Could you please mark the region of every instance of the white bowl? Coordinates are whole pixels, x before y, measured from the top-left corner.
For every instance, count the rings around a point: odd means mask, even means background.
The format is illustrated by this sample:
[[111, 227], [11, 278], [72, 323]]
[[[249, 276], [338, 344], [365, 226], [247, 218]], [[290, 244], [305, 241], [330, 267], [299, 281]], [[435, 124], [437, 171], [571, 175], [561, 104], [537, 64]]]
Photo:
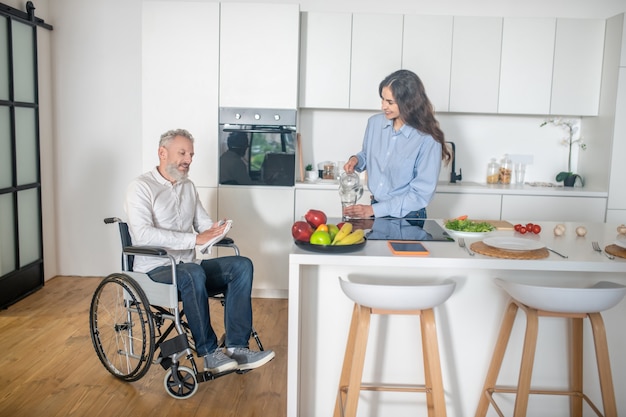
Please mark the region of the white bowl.
[[508, 293], [514, 299], [532, 308], [559, 313], [588, 313], [605, 311], [619, 303], [626, 294], [626, 287], [617, 283], [603, 281], [586, 288], [558, 287], [531, 285], [508, 281], [497, 278], [496, 283]]
[[435, 284], [395, 285], [391, 283], [380, 284], [358, 283], [346, 280], [340, 277], [339, 282], [344, 293], [357, 304], [372, 308], [394, 310], [415, 310], [432, 308], [443, 303], [450, 297], [454, 290], [456, 283], [449, 280]]

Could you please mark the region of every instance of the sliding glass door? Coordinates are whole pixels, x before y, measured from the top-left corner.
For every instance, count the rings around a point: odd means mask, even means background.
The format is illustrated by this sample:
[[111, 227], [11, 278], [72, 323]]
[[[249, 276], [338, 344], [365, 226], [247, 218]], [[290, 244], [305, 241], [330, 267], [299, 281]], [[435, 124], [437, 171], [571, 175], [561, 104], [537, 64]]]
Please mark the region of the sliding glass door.
[[39, 158], [39, 141], [37, 73], [37, 24], [32, 16], [0, 4], [0, 82], [0, 308], [5, 307], [43, 286], [43, 260], [40, 169]]

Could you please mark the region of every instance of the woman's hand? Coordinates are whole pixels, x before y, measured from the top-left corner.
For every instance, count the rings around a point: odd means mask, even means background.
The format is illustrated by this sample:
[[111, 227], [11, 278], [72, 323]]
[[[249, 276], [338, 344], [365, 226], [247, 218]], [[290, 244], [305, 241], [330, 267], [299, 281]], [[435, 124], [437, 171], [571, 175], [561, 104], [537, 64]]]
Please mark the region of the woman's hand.
[[344, 207], [343, 215], [351, 218], [364, 219], [370, 218], [370, 217], [374, 216], [374, 212], [371, 205], [364, 205], [359, 204], [355, 205], [349, 206]]
[[358, 158], [355, 156], [351, 156], [344, 166], [344, 171], [349, 174], [353, 173], [355, 168], [358, 163]]
[[207, 242], [213, 238], [222, 234], [227, 226], [225, 220], [221, 222], [215, 222], [212, 227], [196, 235], [196, 245], [201, 245]]

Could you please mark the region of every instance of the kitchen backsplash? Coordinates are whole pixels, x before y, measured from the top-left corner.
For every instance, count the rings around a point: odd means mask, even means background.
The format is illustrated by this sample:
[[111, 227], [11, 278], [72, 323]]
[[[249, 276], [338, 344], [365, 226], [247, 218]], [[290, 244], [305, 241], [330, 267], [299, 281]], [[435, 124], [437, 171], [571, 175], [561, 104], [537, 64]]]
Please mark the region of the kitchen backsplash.
[[[555, 182], [556, 173], [567, 169], [567, 148], [561, 144], [562, 132], [556, 129], [539, 128], [545, 118], [536, 116], [472, 115], [442, 113], [437, 116], [447, 141], [456, 142], [456, 172], [462, 169], [463, 181], [484, 183], [488, 163], [492, 157], [499, 161], [505, 154], [532, 157], [532, 164], [527, 165], [525, 182]], [[345, 160], [351, 155], [360, 150], [367, 120], [375, 112], [365, 111], [302, 109], [299, 115], [299, 130], [302, 135], [304, 164], [315, 163], [326, 160]], [[584, 152], [580, 153], [580, 162], [577, 155], [573, 155], [573, 161], [577, 161], [577, 172], [584, 174]], [[449, 179], [449, 167], [443, 167], [441, 180]], [[586, 139], [588, 146], [593, 146], [594, 138]], [[584, 118], [581, 130], [584, 137]]]

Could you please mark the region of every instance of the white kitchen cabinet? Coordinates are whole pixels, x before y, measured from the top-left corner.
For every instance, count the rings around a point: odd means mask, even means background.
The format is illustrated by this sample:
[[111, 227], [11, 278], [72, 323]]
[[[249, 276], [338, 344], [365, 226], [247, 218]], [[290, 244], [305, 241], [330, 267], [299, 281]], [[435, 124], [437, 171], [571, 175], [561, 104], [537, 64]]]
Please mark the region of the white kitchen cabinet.
[[405, 15], [404, 20], [402, 62], [402, 68], [415, 72], [423, 82], [428, 97], [436, 111], [449, 111], [449, 105], [451, 60], [452, 50], [453, 16], [429, 16]]
[[611, 156], [611, 165], [609, 181], [609, 186], [608, 209], [613, 209], [626, 210], [626, 189], [625, 185], [626, 177], [626, 165], [623, 161], [626, 151], [626, 67], [620, 67], [619, 71], [617, 93], [616, 110], [614, 122], [613, 138]]
[[218, 190], [218, 218], [228, 218], [233, 220], [233, 225], [229, 234], [235, 241], [240, 250], [242, 255], [249, 257], [254, 262], [254, 272], [253, 295], [269, 298], [286, 298], [288, 286], [288, 264], [287, 257], [293, 245], [293, 240], [291, 233], [293, 214], [294, 188], [286, 187], [255, 186], [251, 187], [241, 186], [220, 186]]
[[606, 209], [607, 198], [577, 197], [570, 197], [515, 195], [502, 195], [502, 211], [501, 218], [505, 220], [536, 221], [570, 221], [593, 222], [604, 222]]
[[552, 85], [552, 99], [550, 113], [557, 115], [571, 115], [592, 116], [598, 114], [598, 110], [601, 84], [605, 29], [606, 21], [601, 19], [557, 19], [554, 62]]
[[[143, 2], [142, 7], [142, 67], [142, 116], [143, 170], [148, 171], [158, 163], [157, 150], [159, 137], [165, 131], [180, 127], [188, 129], [196, 138], [194, 163], [190, 175], [197, 186], [216, 187], [218, 182], [217, 168], [218, 152], [217, 140], [218, 74], [218, 64], [216, 58], [219, 53], [219, 3], [183, 2]], [[179, 65], [172, 64], [173, 56]], [[177, 30], [163, 30], [174, 26]]]
[[401, 68], [402, 62], [402, 49], [403, 15], [395, 14], [354, 14], [353, 18], [350, 87], [350, 108], [355, 109], [377, 110], [381, 109], [381, 101], [378, 89], [380, 82], [389, 74]]
[[504, 18], [503, 26], [502, 49], [498, 112], [512, 114], [549, 114], [552, 82], [552, 74], [556, 25], [556, 18]]
[[309, 108], [330, 108], [345, 109], [349, 108], [350, 88], [350, 72], [352, 33], [352, 14], [347, 13], [303, 12], [301, 18], [300, 84], [300, 95], [299, 99], [300, 107]]
[[297, 109], [299, 48], [299, 6], [294, 4], [221, 3], [220, 42], [219, 58], [220, 70], [220, 84], [219, 102], [221, 107], [249, 107]]
[[498, 109], [500, 70], [500, 62], [502, 42], [502, 18], [494, 17], [454, 17], [450, 94], [450, 112], [497, 113]]
[[501, 204], [502, 196], [498, 194], [475, 194], [453, 193], [436, 193], [427, 208], [427, 215], [429, 218], [444, 219], [457, 217], [463, 215], [467, 215], [473, 219], [499, 220], [501, 212]]

